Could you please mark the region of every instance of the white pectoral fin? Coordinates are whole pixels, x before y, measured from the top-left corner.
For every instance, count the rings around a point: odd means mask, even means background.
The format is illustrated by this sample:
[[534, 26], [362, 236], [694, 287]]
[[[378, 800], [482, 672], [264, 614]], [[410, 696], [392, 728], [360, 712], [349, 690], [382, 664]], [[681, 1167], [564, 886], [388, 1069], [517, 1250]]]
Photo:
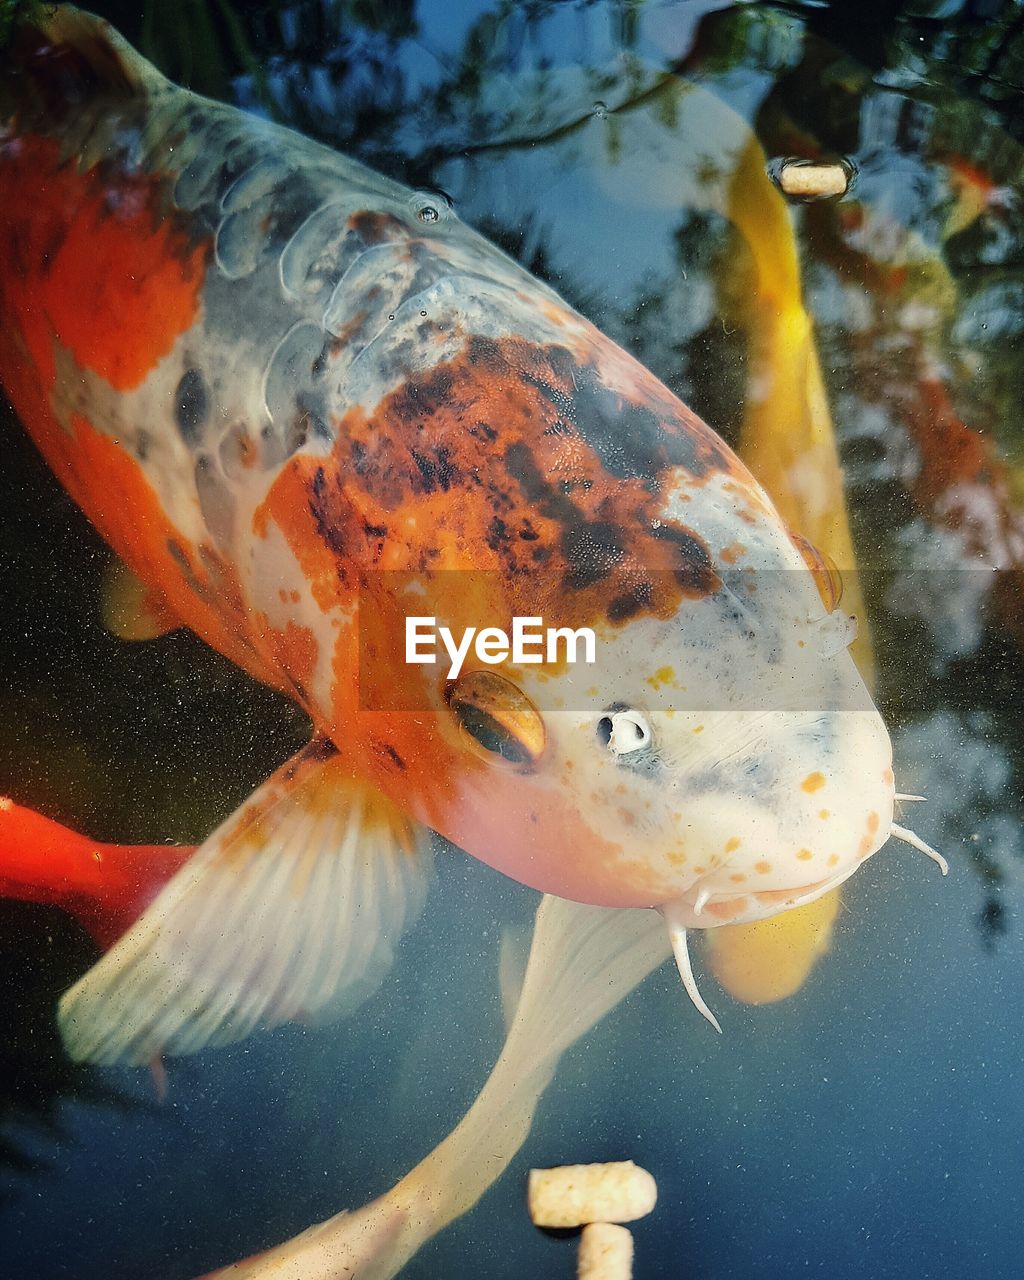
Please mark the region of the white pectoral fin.
[[320, 1017], [354, 1006], [374, 990], [392, 962], [394, 945], [422, 907], [429, 870], [430, 833], [342, 766], [331, 744], [315, 741], [274, 774], [210, 836], [123, 938], [60, 1000], [59, 1021], [68, 1052], [80, 1061], [145, 1063], [162, 1054], [181, 1054], [241, 1039], [257, 1027], [270, 1027], [300, 1015]]

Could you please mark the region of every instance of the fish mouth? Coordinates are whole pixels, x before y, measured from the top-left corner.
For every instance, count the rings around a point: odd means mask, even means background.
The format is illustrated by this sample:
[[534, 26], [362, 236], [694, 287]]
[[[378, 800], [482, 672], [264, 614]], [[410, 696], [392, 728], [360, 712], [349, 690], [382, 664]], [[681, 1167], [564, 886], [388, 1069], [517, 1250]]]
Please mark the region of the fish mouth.
[[668, 929], [669, 939], [683, 985], [695, 1007], [720, 1034], [722, 1029], [717, 1019], [699, 992], [691, 964], [687, 943], [688, 929], [745, 923], [766, 918], [812, 902], [838, 886], [853, 874], [859, 864], [855, 862], [851, 867], [823, 880], [791, 889], [774, 890], [736, 895], [708, 895], [706, 889], [691, 892], [660, 907]]
[[673, 918], [685, 928], [711, 928], [729, 924], [745, 923], [765, 918], [812, 902], [840, 885], [854, 873], [860, 864], [856, 863], [834, 875], [819, 881], [783, 889], [713, 894], [698, 885], [671, 903]]

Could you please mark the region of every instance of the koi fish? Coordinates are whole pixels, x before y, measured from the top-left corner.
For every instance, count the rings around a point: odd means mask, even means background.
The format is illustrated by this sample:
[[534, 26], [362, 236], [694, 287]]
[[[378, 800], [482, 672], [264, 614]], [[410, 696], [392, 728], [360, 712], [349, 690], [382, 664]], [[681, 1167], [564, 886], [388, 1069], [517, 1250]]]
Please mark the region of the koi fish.
[[[111, 546], [173, 617], [256, 678], [292, 696], [311, 718], [315, 737], [212, 834], [129, 930], [60, 1002], [68, 1052], [81, 1059], [140, 1062], [236, 1040], [256, 1027], [348, 1008], [377, 986], [425, 897], [432, 831], [527, 886], [585, 904], [660, 910], [687, 993], [713, 1025], [690, 968], [686, 930], [765, 918], [829, 893], [894, 835], [943, 860], [893, 819], [896, 795], [889, 736], [847, 650], [856, 627], [821, 587], [818, 558], [791, 536], [762, 488], [720, 438], [636, 361], [428, 193], [416, 193], [288, 130], [173, 86], [100, 19], [63, 7], [17, 31], [0, 79], [0, 381], [50, 467]], [[593, 629], [603, 656], [595, 668], [472, 657], [456, 680], [405, 660], [393, 634], [427, 602], [453, 632], [534, 614]]]

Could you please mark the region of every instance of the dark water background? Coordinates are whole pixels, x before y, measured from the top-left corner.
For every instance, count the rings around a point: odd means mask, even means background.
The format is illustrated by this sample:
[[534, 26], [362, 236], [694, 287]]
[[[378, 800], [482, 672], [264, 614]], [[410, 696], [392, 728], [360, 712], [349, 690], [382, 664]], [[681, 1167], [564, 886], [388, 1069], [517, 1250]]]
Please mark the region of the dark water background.
[[[1024, 12], [1017, 4], [718, 5], [709, 3], [261, 3], [96, 5], [169, 74], [198, 90], [267, 112], [412, 184], [444, 189], [466, 220], [486, 230], [626, 346], [727, 436], [736, 432], [746, 383], [743, 335], [720, 315], [733, 257], [725, 220], [674, 189], [692, 155], [664, 82], [695, 80], [754, 127], [768, 154], [847, 154], [860, 169], [851, 199], [868, 212], [867, 259], [910, 242], [912, 265], [883, 305], [877, 280], [836, 259], [835, 205], [799, 211], [805, 280], [848, 479], [853, 525], [878, 652], [878, 700], [894, 735], [899, 784], [928, 795], [915, 824], [952, 862], [944, 882], [926, 860], [894, 846], [873, 859], [849, 884], [832, 954], [791, 1001], [754, 1010], [703, 984], [727, 1031], [716, 1038], [695, 1014], [666, 966], [566, 1057], [523, 1152], [482, 1203], [410, 1263], [408, 1277], [570, 1276], [574, 1247], [532, 1229], [522, 1200], [526, 1168], [560, 1162], [634, 1157], [659, 1178], [659, 1208], [635, 1227], [638, 1278], [1020, 1276], [1019, 1224], [1024, 1214], [1024, 872], [1020, 809], [1024, 705], [1020, 601], [981, 486], [957, 522], [954, 499], [921, 495], [922, 457], [947, 450], [915, 396], [922, 369], [939, 370], [957, 415], [982, 435], [1005, 506], [1024, 493], [1022, 424]], [[351, 1021], [316, 1031], [294, 1026], [169, 1066], [168, 1099], [159, 1103], [147, 1071], [77, 1068], [63, 1058], [52, 1022], [53, 1000], [92, 962], [93, 944], [58, 911], [0, 903], [0, 1276], [184, 1278], [270, 1244], [387, 1188], [445, 1135], [473, 1099], [502, 1043], [496, 955], [501, 929], [529, 920], [537, 897], [453, 850], [387, 987]], [[302, 716], [183, 634], [129, 647], [102, 632], [96, 603], [107, 551], [50, 477], [6, 408], [0, 447], [0, 791], [106, 841], [197, 841], [305, 737]], [[951, 223], [950, 166], [972, 164], [996, 189], [988, 208], [962, 229]], [[1002, 575], [974, 570], [986, 548]]]

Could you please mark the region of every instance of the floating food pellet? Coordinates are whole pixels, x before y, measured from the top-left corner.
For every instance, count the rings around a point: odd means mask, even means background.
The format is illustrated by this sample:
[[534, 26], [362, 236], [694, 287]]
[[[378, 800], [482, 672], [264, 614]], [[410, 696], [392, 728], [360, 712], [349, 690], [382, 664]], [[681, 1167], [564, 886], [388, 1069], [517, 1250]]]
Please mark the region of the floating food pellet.
[[578, 1280], [632, 1280], [633, 1236], [626, 1227], [607, 1223], [595, 1223], [585, 1226], [581, 1235], [578, 1252], [577, 1273]]
[[852, 165], [837, 162], [833, 163], [816, 163], [803, 160], [784, 160], [772, 165], [772, 175], [783, 193], [792, 198], [809, 200], [831, 198], [843, 195], [847, 192], [853, 173]]
[[531, 1219], [535, 1225], [550, 1228], [568, 1228], [594, 1223], [614, 1223], [632, 1221], [649, 1213], [654, 1207], [657, 1195], [656, 1183], [652, 1175], [631, 1161], [600, 1164], [566, 1166], [530, 1171], [528, 1186], [528, 1203]]

